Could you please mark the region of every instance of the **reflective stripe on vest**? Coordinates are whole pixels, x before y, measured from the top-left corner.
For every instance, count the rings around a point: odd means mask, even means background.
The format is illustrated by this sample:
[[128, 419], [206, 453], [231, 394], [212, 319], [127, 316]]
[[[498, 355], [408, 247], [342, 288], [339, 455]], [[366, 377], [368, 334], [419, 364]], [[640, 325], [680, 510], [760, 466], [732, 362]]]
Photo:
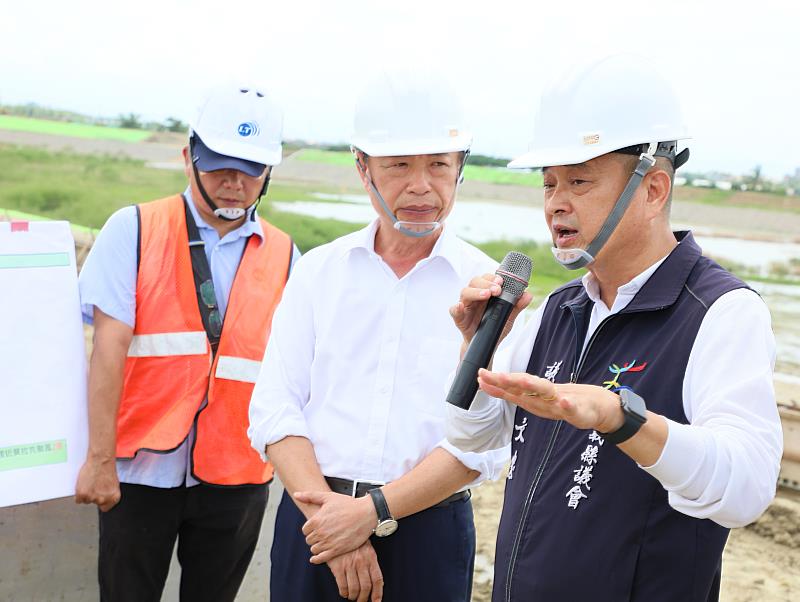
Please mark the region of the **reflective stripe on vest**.
[[249, 383], [255, 383], [259, 374], [261, 362], [247, 359], [230, 356], [219, 356], [215, 373], [216, 378], [234, 380]]
[[134, 335], [128, 351], [128, 357], [161, 357], [191, 355], [207, 355], [207, 339], [205, 331], [199, 332], [187, 332], [152, 334]]
[[272, 465], [265, 464], [251, 446], [247, 434], [249, 402], [268, 340], [272, 315], [280, 299], [288, 274], [292, 251], [291, 239], [284, 233], [259, 218], [262, 234], [248, 237], [230, 292], [224, 327], [215, 359], [212, 354], [200, 315], [189, 250], [184, 202], [179, 194], [171, 197], [139, 206], [141, 251], [136, 293], [137, 302], [134, 334], [126, 361], [123, 388], [117, 419], [117, 458], [133, 458], [139, 450], [168, 451], [177, 449], [194, 426], [195, 438], [191, 458], [191, 472], [200, 482], [233, 486], [265, 483], [272, 478]]

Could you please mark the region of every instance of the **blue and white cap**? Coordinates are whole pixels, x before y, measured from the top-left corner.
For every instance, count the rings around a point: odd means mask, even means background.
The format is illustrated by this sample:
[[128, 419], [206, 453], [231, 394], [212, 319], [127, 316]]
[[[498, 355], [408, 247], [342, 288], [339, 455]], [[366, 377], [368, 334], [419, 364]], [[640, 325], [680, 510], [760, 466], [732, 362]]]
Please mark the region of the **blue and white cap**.
[[224, 169], [234, 169], [253, 177], [260, 177], [264, 172], [266, 165], [264, 164], [217, 153], [206, 146], [200, 136], [195, 133], [192, 148], [192, 160], [200, 171], [207, 172], [211, 172]]
[[[194, 144], [202, 150], [192, 159], [197, 161], [198, 168], [204, 171], [214, 171], [203, 167], [204, 163], [207, 167], [221, 164], [220, 157], [238, 159], [248, 163], [272, 166], [279, 164], [282, 156], [282, 111], [265, 92], [254, 86], [245, 85], [239, 86], [228, 85], [214, 89], [204, 101], [191, 125], [190, 135], [194, 134], [202, 141], [202, 145]], [[214, 155], [203, 152], [211, 151]], [[249, 173], [247, 169], [240, 170]]]

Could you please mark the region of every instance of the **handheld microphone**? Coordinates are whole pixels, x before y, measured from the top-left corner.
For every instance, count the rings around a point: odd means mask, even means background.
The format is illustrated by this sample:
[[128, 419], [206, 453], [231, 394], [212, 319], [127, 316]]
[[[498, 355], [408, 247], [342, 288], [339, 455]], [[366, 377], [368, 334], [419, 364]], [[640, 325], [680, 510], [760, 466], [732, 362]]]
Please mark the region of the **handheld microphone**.
[[459, 366], [445, 401], [462, 409], [468, 409], [478, 389], [477, 376], [479, 369], [487, 367], [497, 346], [500, 335], [515, 305], [527, 287], [532, 269], [532, 260], [524, 254], [511, 251], [506, 256], [495, 273], [503, 278], [502, 290], [499, 296], [494, 296], [489, 299], [483, 315], [475, 333]]

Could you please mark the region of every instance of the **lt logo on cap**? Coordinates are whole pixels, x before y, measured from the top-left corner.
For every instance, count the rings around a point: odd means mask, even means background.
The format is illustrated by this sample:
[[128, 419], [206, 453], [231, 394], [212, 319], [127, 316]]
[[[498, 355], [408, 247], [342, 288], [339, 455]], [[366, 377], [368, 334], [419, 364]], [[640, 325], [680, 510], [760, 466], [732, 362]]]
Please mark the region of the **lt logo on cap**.
[[253, 136], [257, 136], [259, 133], [259, 128], [257, 123], [253, 122], [244, 122], [239, 125], [237, 130], [239, 135], [243, 137]]

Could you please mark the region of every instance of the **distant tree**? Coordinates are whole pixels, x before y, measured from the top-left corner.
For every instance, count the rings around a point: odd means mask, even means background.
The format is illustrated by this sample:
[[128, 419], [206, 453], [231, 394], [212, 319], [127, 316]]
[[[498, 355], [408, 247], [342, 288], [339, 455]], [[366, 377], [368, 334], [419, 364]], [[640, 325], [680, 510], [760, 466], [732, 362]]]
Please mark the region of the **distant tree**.
[[762, 165], [756, 165], [753, 169], [751, 174], [748, 175], [743, 178], [744, 182], [749, 190], [762, 190], [764, 182], [762, 175]]
[[142, 124], [140, 120], [140, 116], [133, 113], [126, 115], [119, 115], [119, 127], [131, 129], [142, 129]]
[[327, 151], [344, 152], [350, 152], [350, 144], [335, 144], [313, 145], [306, 145], [312, 148], [317, 147]]
[[181, 120], [174, 117], [168, 117], [165, 122], [165, 127], [166, 131], [183, 133], [188, 131], [188, 126], [181, 121]]
[[506, 167], [510, 159], [483, 155], [472, 153], [469, 158], [468, 163], [474, 165], [500, 167]]

